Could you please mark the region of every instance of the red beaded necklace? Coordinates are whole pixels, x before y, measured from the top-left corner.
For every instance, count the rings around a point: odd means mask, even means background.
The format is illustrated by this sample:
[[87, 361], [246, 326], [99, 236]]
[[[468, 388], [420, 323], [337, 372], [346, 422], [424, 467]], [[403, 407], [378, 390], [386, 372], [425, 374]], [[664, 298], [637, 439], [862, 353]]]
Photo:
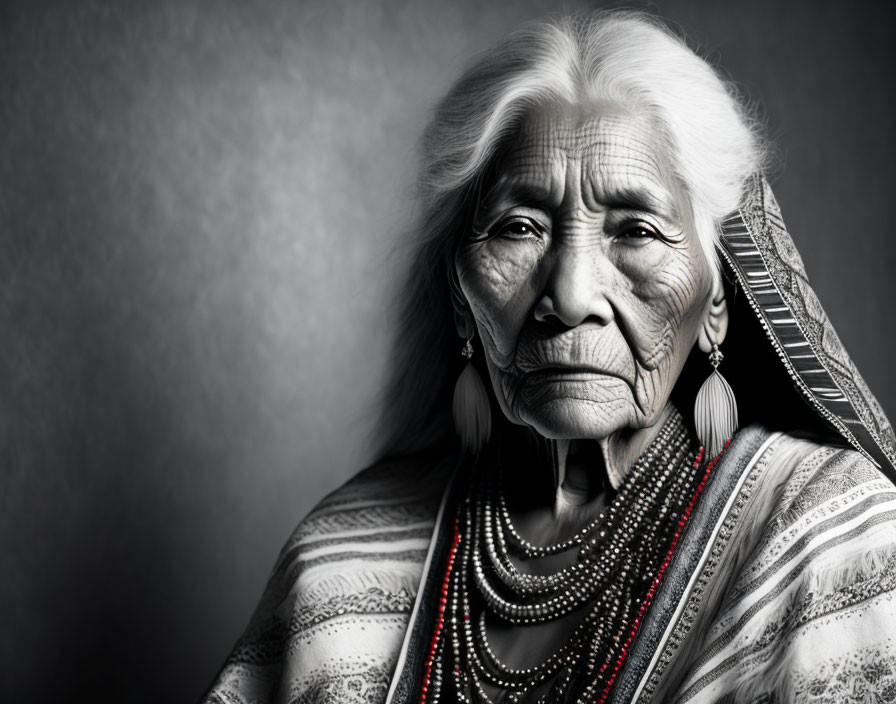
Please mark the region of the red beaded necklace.
[[[704, 465], [704, 450], [692, 451], [688, 432], [679, 414], [675, 413], [632, 469], [608, 510], [575, 537], [558, 546], [538, 547], [526, 543], [512, 527], [496, 479], [500, 470], [482, 473], [460, 505], [439, 594], [438, 608], [418, 704], [444, 704], [449, 691], [461, 702], [491, 702], [486, 686], [505, 693], [503, 702], [529, 701], [540, 687], [539, 701], [553, 701], [606, 702], [645, 615], [659, 587], [691, 512], [721, 454]], [[486, 620], [496, 618], [525, 629], [526, 625], [558, 619], [580, 608], [588, 612], [565, 645], [537, 667], [516, 670], [501, 663], [488, 644]], [[556, 574], [538, 577], [519, 572], [510, 560], [509, 550], [518, 557], [535, 558], [565, 550], [578, 550], [576, 563]]]

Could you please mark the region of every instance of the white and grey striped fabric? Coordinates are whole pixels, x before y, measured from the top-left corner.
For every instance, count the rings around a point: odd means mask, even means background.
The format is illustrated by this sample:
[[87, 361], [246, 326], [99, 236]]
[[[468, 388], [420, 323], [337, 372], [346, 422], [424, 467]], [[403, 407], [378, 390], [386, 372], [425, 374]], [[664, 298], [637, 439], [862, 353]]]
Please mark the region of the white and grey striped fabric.
[[[896, 487], [868, 460], [857, 452], [747, 428], [717, 469], [715, 493], [708, 487], [686, 536], [658, 597], [649, 615], [662, 627], [651, 637], [649, 618], [633, 650], [645, 663], [632, 687], [620, 685], [611, 701], [666, 702], [887, 702], [896, 693]], [[436, 460], [384, 464], [367, 470], [322, 502], [297, 529], [284, 548], [259, 608], [204, 701], [208, 704], [292, 703], [311, 704], [385, 703], [391, 680], [401, 678], [403, 669], [419, 668], [420, 657], [399, 658], [406, 640], [419, 651], [422, 639], [411, 639], [413, 622], [437, 607], [431, 595], [421, 595], [419, 612], [411, 617], [421, 578], [437, 583], [443, 567], [437, 554], [425, 571], [432, 541], [452, 523], [451, 515], [436, 519], [454, 459]], [[392, 702], [416, 701], [417, 693], [406, 691], [397, 699], [393, 688]]]
[[896, 701], [896, 487], [866, 458], [851, 449], [835, 448], [779, 435], [769, 439], [739, 478], [739, 486], [714, 524], [713, 538], [704, 544], [683, 595], [633, 699], [639, 702], [801, 702], [823, 704]]
[[261, 702], [346, 703], [383, 702], [409, 619], [428, 552], [438, 509], [453, 460], [417, 459], [382, 464], [364, 471], [322, 501], [296, 529], [281, 553], [258, 608], [204, 701], [210, 704], [245, 704]]

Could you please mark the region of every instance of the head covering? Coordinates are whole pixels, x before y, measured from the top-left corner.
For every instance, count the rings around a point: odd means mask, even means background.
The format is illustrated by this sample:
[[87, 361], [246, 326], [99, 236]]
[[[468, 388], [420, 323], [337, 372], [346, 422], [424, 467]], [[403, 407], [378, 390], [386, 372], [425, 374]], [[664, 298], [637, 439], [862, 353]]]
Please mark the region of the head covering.
[[[738, 210], [723, 221], [720, 254], [728, 273], [733, 277], [735, 305], [740, 307], [733, 312], [732, 329], [750, 319], [758, 322], [764, 334], [759, 336], [740, 331], [726, 347], [743, 347], [734, 351], [737, 361], [735, 376], [741, 381], [734, 391], [755, 394], [754, 406], [767, 408], [782, 406], [790, 413], [806, 418], [806, 405], [815, 426], [830, 439], [844, 441], [873, 461], [892, 481], [896, 482], [896, 436], [881, 407], [865, 383], [843, 346], [809, 283], [802, 260], [784, 224], [779, 207], [765, 178], [757, 174], [749, 180]], [[794, 408], [794, 397], [780, 394], [781, 368], [786, 371], [790, 388], [796, 391], [804, 407]], [[767, 344], [764, 352], [756, 347], [763, 339]], [[770, 366], [768, 346], [776, 358]]]

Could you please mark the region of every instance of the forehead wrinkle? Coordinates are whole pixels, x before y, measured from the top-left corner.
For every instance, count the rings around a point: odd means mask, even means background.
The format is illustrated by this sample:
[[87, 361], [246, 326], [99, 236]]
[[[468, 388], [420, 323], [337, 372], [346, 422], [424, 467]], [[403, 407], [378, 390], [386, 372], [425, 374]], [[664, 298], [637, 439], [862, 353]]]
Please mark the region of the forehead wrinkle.
[[[553, 124], [544, 120], [536, 122], [538, 141], [544, 142], [555, 148], [559, 148], [571, 152], [579, 152], [597, 144], [620, 142], [634, 142], [642, 146], [647, 154], [652, 152], [656, 146], [642, 120], [635, 116], [630, 117], [603, 114], [589, 116], [573, 124], [569, 119]], [[531, 136], [531, 130], [526, 131], [527, 136]]]
[[[665, 172], [653, 149], [644, 141], [629, 139], [616, 135], [613, 139], [604, 140], [587, 156], [593, 156], [596, 163], [589, 160], [588, 168], [582, 169], [582, 188], [595, 202], [610, 207], [630, 207], [655, 213], [662, 216], [677, 216], [677, 206], [666, 182]], [[633, 144], [641, 149], [632, 149]]]
[[587, 149], [585, 156], [597, 157], [598, 164], [602, 166], [617, 163], [622, 165], [641, 166], [660, 182], [664, 171], [660, 161], [657, 157], [655, 147], [648, 141], [618, 134], [607, 135], [583, 148], [583, 152]]
[[677, 217], [677, 206], [666, 182], [667, 170], [663, 168], [664, 160], [642, 119], [624, 114], [606, 114], [580, 118], [565, 116], [555, 117], [548, 113], [527, 123], [524, 131], [517, 143], [522, 159], [529, 160], [537, 153], [540, 160], [549, 160], [561, 153], [567, 158], [566, 178], [572, 175], [569, 165], [578, 161], [579, 175], [576, 183], [566, 184], [566, 191], [571, 186], [576, 187], [592, 206], [650, 206], [645, 209], [660, 216]]
[[583, 156], [590, 156], [594, 155], [603, 156], [603, 160], [616, 157], [640, 161], [648, 165], [658, 174], [662, 172], [661, 162], [657, 157], [655, 146], [646, 139], [640, 139], [633, 137], [615, 134], [606, 135], [583, 146], [580, 150]]
[[644, 211], [668, 218], [677, 218], [678, 212], [672, 194], [660, 180], [647, 170], [632, 169], [623, 173], [606, 165], [598, 165], [597, 170], [601, 175], [596, 179], [592, 173], [582, 173], [583, 189], [596, 202], [606, 207]]
[[499, 179], [480, 203], [493, 213], [501, 206], [502, 211], [523, 203], [557, 206], [565, 200], [571, 187], [594, 206], [620, 207], [642, 210], [677, 219], [677, 204], [667, 183], [668, 169], [662, 168], [665, 162], [643, 121], [635, 114], [605, 114], [583, 117], [543, 113], [534, 115], [524, 123], [521, 133], [506, 154]]
[[[645, 161], [649, 161], [658, 172], [660, 168], [660, 163], [656, 157], [656, 146], [648, 135], [638, 136], [629, 132], [630, 125], [626, 123], [621, 123], [626, 129], [626, 133], [622, 134], [618, 131], [607, 132], [607, 125], [599, 125], [593, 130], [588, 130], [598, 134], [577, 135], [581, 137], [590, 137], [590, 141], [583, 144], [563, 145], [556, 145], [556, 149], [563, 151], [569, 155], [578, 157], [590, 155], [595, 152], [599, 154], [603, 152], [613, 153], [613, 149], [630, 150], [634, 145]], [[641, 130], [632, 130], [636, 133]]]
[[[495, 209], [498, 203], [516, 204], [527, 203], [551, 205], [562, 201], [564, 190], [564, 180], [562, 176], [566, 168], [567, 157], [562, 151], [552, 147], [547, 153], [534, 153], [530, 150], [518, 149], [509, 154], [501, 170], [501, 176], [483, 199], [482, 204], [490, 210]], [[560, 154], [560, 161], [551, 157]]]

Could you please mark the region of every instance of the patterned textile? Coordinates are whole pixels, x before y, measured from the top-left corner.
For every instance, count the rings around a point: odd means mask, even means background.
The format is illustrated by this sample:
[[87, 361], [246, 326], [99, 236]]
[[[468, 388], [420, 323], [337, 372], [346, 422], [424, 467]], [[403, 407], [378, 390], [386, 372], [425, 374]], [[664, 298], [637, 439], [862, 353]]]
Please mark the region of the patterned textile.
[[849, 357], [809, 283], [802, 260], [784, 224], [779, 207], [766, 180], [758, 174], [748, 182], [740, 207], [722, 222], [720, 254], [748, 300], [780, 362], [788, 372], [791, 382], [817, 414], [858, 451], [869, 456], [896, 482], [896, 436], [882, 409]]
[[258, 608], [204, 701], [208, 704], [240, 704], [278, 702], [313, 704], [355, 704], [384, 701], [418, 588], [448, 472], [454, 466], [451, 459], [440, 462], [402, 461], [382, 464], [361, 473], [325, 499], [302, 521], [283, 548]]
[[[788, 701], [822, 703], [896, 700], [896, 489], [867, 458], [854, 451], [749, 429], [740, 432], [699, 505], [680, 553], [682, 560], [664, 579], [661, 592], [675, 592], [676, 568], [688, 581], [670, 607], [658, 601], [650, 611], [612, 701], [665, 702], [718, 702]], [[206, 704], [268, 702], [329, 704], [386, 703], [391, 680], [399, 682], [405, 669], [419, 670], [421, 660], [402, 653], [402, 645], [417, 649], [408, 626], [452, 460], [428, 468], [417, 462], [388, 463], [365, 471], [326, 499], [303, 521], [285, 546], [259, 608], [205, 700]], [[390, 703], [417, 701], [415, 691], [395, 688]], [[437, 608], [432, 594], [421, 594], [418, 618]], [[662, 620], [662, 634], [651, 641], [651, 619]], [[443, 565], [435, 558], [429, 571], [437, 578]], [[646, 665], [637, 668], [641, 648]], [[634, 686], [625, 684], [637, 669]]]
[[750, 548], [750, 557], [703, 637], [702, 654], [682, 688], [680, 701], [697, 701], [732, 691], [736, 700], [749, 701], [761, 694], [780, 701], [844, 702], [849, 701], [896, 701], [896, 490], [880, 472], [855, 452], [822, 447], [811, 453], [785, 485], [781, 499], [769, 516], [759, 506], [755, 518], [767, 524], [760, 542]]
[[896, 702], [896, 487], [869, 461], [857, 452], [777, 435], [764, 445], [738, 479], [738, 490], [729, 497], [726, 510], [711, 524], [713, 537], [702, 546], [696, 568], [690, 565], [688, 584], [660, 640], [650, 644], [651, 664], [626, 701], [651, 702]]

